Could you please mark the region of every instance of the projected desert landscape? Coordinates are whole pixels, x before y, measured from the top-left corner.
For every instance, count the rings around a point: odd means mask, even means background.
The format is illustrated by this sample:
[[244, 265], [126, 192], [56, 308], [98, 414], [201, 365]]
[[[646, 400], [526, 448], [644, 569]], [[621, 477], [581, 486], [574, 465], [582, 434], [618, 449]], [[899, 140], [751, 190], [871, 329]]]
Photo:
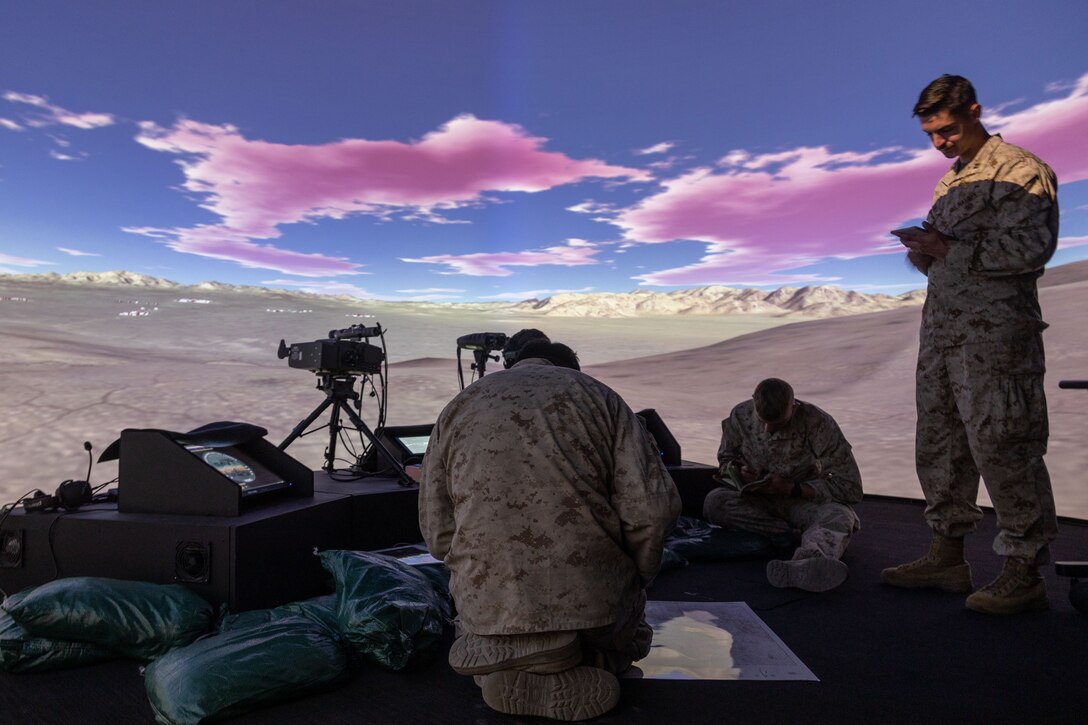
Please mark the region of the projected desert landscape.
[[[51, 493], [62, 480], [86, 475], [85, 439], [94, 445], [96, 457], [125, 427], [188, 430], [216, 420], [247, 421], [267, 428], [275, 444], [324, 399], [309, 371], [291, 368], [275, 355], [279, 340], [306, 343], [355, 323], [385, 327], [389, 365], [388, 424], [429, 423], [458, 390], [455, 338], [468, 333], [537, 327], [578, 350], [586, 371], [618, 390], [634, 409], [657, 408], [691, 461], [714, 463], [722, 417], [764, 377], [773, 375], [792, 381], [799, 397], [831, 411], [854, 446], [867, 492], [920, 497], [914, 473], [914, 373], [921, 295], [869, 296], [826, 288], [787, 289], [769, 293], [708, 288], [666, 294], [570, 295], [519, 304], [456, 305], [372, 302], [214, 285], [178, 287], [139, 276], [26, 277], [0, 276], [0, 329], [5, 349], [0, 385], [5, 412], [0, 419], [0, 498], [7, 503], [38, 487]], [[1050, 328], [1046, 333], [1051, 440], [1048, 458], [1060, 514], [1088, 517], [1088, 448], [1085, 444], [1087, 392], [1058, 390], [1058, 380], [1088, 378], [1088, 334], [1082, 318], [1088, 286], [1088, 261], [1050, 269], [1042, 280], [1040, 296]], [[314, 469], [321, 466], [327, 435], [322, 431], [293, 442], [288, 452]], [[116, 464], [96, 464], [90, 480], [97, 485], [117, 475]], [[362, 418], [376, 424], [375, 400], [364, 396]], [[468, 380], [471, 353], [461, 362]]]

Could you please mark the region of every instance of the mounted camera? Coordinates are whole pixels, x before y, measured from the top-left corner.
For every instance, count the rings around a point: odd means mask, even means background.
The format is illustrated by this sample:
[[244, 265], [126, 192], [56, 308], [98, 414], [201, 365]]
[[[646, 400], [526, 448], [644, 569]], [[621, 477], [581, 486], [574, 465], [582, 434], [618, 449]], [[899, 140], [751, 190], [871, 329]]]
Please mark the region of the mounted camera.
[[458, 378], [461, 390], [465, 387], [461, 361], [461, 350], [472, 350], [475, 360], [471, 366], [473, 373], [472, 381], [485, 375], [487, 360], [499, 361], [499, 356], [490, 354], [495, 351], [501, 351], [506, 346], [508, 339], [504, 333], [484, 332], [463, 335], [457, 338], [457, 360]]
[[360, 325], [330, 331], [327, 339], [288, 345], [281, 339], [277, 355], [280, 359], [287, 358], [290, 367], [337, 374], [380, 374], [385, 356], [382, 348], [363, 341], [373, 337], [383, 337], [381, 324], [371, 327]]
[[[352, 450], [351, 471], [359, 473], [361, 462], [373, 448], [379, 451], [404, 485], [412, 485], [413, 481], [397, 458], [393, 456], [378, 438], [385, 425], [387, 390], [385, 332], [381, 325], [367, 326], [361, 324], [329, 332], [327, 339], [288, 345], [281, 339], [278, 351], [279, 359], [288, 358], [290, 367], [310, 370], [318, 376], [317, 388], [325, 393], [326, 398], [296, 426], [278, 448], [283, 451], [294, 441], [307, 434], [307, 429], [325, 411], [331, 409], [328, 424], [309, 432], [328, 429], [328, 438], [323, 469], [331, 474], [336, 471], [336, 453], [339, 442], [350, 448], [349, 440], [343, 433], [354, 429], [366, 441], [361, 452]], [[359, 414], [364, 396], [377, 399], [378, 419], [374, 432], [368, 427]], [[341, 422], [342, 414], [349, 419], [354, 428], [346, 428]], [[381, 343], [381, 348], [366, 341], [377, 337]], [[360, 392], [355, 389], [356, 380], [361, 377]]]

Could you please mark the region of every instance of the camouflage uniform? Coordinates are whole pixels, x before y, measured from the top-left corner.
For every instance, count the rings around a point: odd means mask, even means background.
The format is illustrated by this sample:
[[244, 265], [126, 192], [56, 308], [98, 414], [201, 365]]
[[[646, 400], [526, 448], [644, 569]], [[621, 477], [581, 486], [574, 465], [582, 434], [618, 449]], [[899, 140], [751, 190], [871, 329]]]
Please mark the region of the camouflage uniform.
[[816, 406], [799, 400], [789, 424], [773, 433], [768, 433], [755, 411], [754, 401], [748, 400], [737, 405], [722, 423], [722, 437], [718, 458], [721, 475], [732, 462], [743, 461], [751, 468], [805, 483], [813, 489], [815, 497], [810, 500], [779, 495], [741, 494], [725, 486], [709, 493], [704, 503], [704, 517], [717, 524], [770, 535], [801, 531], [801, 544], [794, 556], [798, 559], [816, 556], [839, 559], [846, 550], [850, 537], [859, 527], [859, 519], [850, 505], [862, 499], [861, 478], [849, 444], [831, 415]]
[[917, 472], [927, 501], [926, 518], [933, 531], [956, 539], [973, 530], [982, 515], [976, 503], [980, 472], [994, 505], [1001, 530], [993, 546], [998, 555], [1048, 561], [1048, 543], [1056, 536], [1056, 515], [1050, 480], [1043, 459], [1049, 434], [1043, 379], [1045, 367], [1041, 331], [1047, 327], [1041, 316], [1036, 281], [1054, 251], [1058, 235], [1057, 180], [1049, 167], [1033, 155], [992, 135], [968, 164], [956, 163], [938, 183], [928, 221], [951, 240], [946, 259], [934, 259], [928, 271], [928, 291], [923, 313], [916, 380], [917, 426], [916, 449]]
[[450, 567], [452, 593], [465, 629], [480, 636], [582, 630], [591, 642], [608, 639], [609, 628], [628, 629], [634, 617], [645, 637], [637, 646], [639, 658], [649, 650], [649, 631], [642, 619], [643, 590], [659, 570], [664, 537], [681, 512], [677, 490], [636, 416], [615, 391], [585, 374], [532, 358], [476, 381], [451, 401], [439, 416], [423, 463], [419, 499], [419, 522], [430, 552]]

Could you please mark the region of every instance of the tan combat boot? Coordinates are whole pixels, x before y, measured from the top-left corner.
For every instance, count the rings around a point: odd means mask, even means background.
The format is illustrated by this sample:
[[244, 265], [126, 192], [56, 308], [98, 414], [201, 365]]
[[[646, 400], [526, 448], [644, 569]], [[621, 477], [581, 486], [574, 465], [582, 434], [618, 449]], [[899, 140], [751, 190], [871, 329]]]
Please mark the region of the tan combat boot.
[[789, 560], [774, 560], [769, 562], [766, 568], [766, 573], [769, 583], [776, 587], [785, 588], [791, 587], [813, 592], [823, 592], [836, 588], [848, 578], [848, 566], [840, 560], [819, 556], [799, 559]]
[[935, 588], [950, 592], [965, 593], [973, 589], [970, 567], [964, 557], [964, 539], [948, 537], [934, 532], [929, 553], [917, 560], [894, 567], [884, 569], [881, 573], [881, 578], [884, 583], [905, 588]]
[[1049, 607], [1045, 582], [1039, 574], [1038, 569], [1031, 560], [1020, 557], [1008, 557], [1005, 562], [999, 577], [966, 598], [966, 606], [973, 611], [990, 614], [1014, 614], [1026, 611], [1045, 610]]
[[479, 683], [485, 703], [498, 712], [513, 715], [541, 717], [565, 721], [585, 720], [604, 714], [615, 707], [620, 697], [620, 686], [616, 677], [605, 670], [587, 666], [579, 666], [558, 673], [538, 674], [516, 670], [505, 670], [480, 676]]
[[482, 675], [503, 670], [522, 670], [540, 674], [555, 673], [580, 665], [582, 658], [582, 651], [578, 634], [572, 631], [517, 635], [478, 635], [466, 632], [457, 638], [449, 651], [448, 660], [452, 670], [463, 675]]

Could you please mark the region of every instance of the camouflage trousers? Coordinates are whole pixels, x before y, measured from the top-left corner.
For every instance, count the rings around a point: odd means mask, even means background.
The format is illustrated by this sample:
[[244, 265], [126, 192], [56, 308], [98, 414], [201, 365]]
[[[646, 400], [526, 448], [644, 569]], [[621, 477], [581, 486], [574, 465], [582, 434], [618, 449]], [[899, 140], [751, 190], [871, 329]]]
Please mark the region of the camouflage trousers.
[[741, 494], [729, 488], [721, 487], [710, 492], [704, 501], [703, 514], [705, 519], [717, 525], [766, 535], [787, 534], [800, 530], [800, 545], [792, 557], [797, 559], [820, 556], [839, 560], [846, 550], [851, 537], [860, 527], [860, 521], [851, 507], [837, 502], [818, 503], [789, 497], [754, 494]]
[[1041, 335], [1036, 334], [1011, 344], [975, 343], [941, 349], [923, 343], [919, 353], [916, 377], [917, 430], [916, 435], [916, 469], [927, 503], [925, 517], [932, 530], [945, 536], [960, 537], [975, 530], [982, 513], [976, 503], [980, 474], [993, 504], [1000, 530], [993, 547], [998, 555], [1030, 558], [1041, 564], [1049, 561], [1048, 543], [1057, 535], [1056, 511], [1049, 475], [1044, 461], [1049, 429], [1043, 379], [1045, 364]]
[[[582, 665], [604, 669], [616, 675], [621, 674], [630, 668], [632, 663], [643, 658], [649, 653], [654, 631], [645, 620], [646, 592], [642, 588], [616, 623], [577, 631], [582, 651]], [[542, 639], [548, 638], [551, 633], [528, 633], [517, 635], [523, 639], [538, 637]], [[460, 620], [456, 629], [460, 630]], [[457, 637], [462, 633], [457, 630]]]
[[607, 670], [612, 673], [618, 675], [630, 668], [632, 662], [644, 658], [649, 652], [654, 630], [645, 621], [646, 592], [642, 589], [625, 616], [614, 624], [580, 631], [579, 636], [583, 650], [583, 664]]

